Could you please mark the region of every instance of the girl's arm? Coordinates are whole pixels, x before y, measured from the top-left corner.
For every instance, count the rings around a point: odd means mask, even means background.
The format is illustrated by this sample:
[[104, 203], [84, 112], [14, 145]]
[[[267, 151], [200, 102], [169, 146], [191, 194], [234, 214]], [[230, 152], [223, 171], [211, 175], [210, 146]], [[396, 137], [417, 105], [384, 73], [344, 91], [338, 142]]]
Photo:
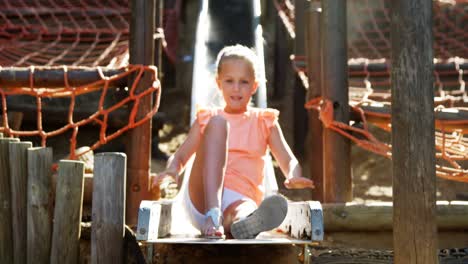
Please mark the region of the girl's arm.
[[159, 185], [167, 176], [171, 176], [173, 178], [177, 181], [178, 176], [183, 169], [190, 158], [195, 152], [199, 144], [201, 136], [200, 133], [200, 127], [197, 121], [195, 121], [190, 130], [187, 137], [183, 143], [175, 153], [169, 158], [167, 162], [166, 169], [162, 172], [157, 174], [157, 177], [152, 179], [152, 186]]
[[302, 177], [302, 171], [300, 166], [296, 158], [292, 152], [286, 141], [284, 137], [281, 129], [277, 121], [274, 125], [271, 129], [269, 138], [268, 143], [272, 153], [274, 157], [279, 164], [281, 170], [286, 178], [284, 184], [287, 188], [294, 189], [311, 188], [315, 188], [312, 180]]

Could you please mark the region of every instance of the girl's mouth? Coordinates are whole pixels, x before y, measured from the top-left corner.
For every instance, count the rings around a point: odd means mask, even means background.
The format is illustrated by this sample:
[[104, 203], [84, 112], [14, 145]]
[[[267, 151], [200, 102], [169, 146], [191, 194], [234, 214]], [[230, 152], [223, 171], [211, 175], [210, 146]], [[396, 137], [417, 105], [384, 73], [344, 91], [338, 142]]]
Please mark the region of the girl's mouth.
[[239, 101], [242, 100], [242, 96], [230, 96], [231, 99], [235, 101]]

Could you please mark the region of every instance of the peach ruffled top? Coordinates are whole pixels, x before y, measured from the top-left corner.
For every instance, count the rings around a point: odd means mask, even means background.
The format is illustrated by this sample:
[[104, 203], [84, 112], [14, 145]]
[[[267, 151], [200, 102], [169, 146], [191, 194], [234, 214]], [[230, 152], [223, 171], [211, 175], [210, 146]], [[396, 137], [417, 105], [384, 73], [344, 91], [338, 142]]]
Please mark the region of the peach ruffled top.
[[279, 110], [271, 109], [249, 108], [245, 113], [239, 114], [229, 114], [220, 108], [212, 109], [198, 109], [197, 114], [197, 120], [203, 133], [206, 125], [212, 116], [219, 115], [225, 118], [229, 124], [228, 157], [225, 177], [224, 182], [224, 187], [242, 194], [252, 199], [258, 204], [262, 201], [264, 192], [263, 184], [265, 159], [271, 127], [277, 122], [279, 114]]

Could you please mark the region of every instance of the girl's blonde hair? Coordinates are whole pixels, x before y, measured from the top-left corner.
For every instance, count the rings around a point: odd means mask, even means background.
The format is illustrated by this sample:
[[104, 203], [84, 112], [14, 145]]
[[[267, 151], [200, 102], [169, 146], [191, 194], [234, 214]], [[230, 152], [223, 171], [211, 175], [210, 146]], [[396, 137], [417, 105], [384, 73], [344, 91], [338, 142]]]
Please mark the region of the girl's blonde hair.
[[255, 78], [258, 79], [257, 61], [258, 61], [257, 57], [254, 51], [247, 47], [239, 44], [228, 46], [224, 47], [218, 54], [216, 62], [216, 75], [220, 74], [222, 63], [229, 59], [241, 59], [245, 61], [251, 65]]

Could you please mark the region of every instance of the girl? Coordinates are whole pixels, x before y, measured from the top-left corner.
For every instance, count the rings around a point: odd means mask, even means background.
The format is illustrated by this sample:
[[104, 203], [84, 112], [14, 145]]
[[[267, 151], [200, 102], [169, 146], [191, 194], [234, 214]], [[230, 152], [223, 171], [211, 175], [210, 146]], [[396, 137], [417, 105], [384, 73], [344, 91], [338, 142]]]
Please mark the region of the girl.
[[284, 185], [288, 188], [314, 188], [313, 182], [302, 176], [300, 166], [286, 142], [277, 121], [279, 112], [273, 109], [249, 108], [250, 101], [258, 86], [255, 53], [244, 45], [227, 46], [219, 52], [217, 59], [216, 82], [225, 102], [224, 108], [214, 109], [198, 109], [197, 118], [192, 126], [184, 143], [168, 161], [166, 169], [151, 181], [153, 187], [168, 177], [172, 177], [178, 182], [178, 176], [192, 155], [196, 154], [190, 176], [184, 204], [193, 224], [204, 236], [221, 238], [225, 233], [231, 233], [234, 238], [254, 238], [258, 233], [272, 229], [281, 224], [287, 212], [287, 202], [282, 196], [274, 195], [263, 200], [263, 177], [264, 157], [269, 147], [286, 178]]

